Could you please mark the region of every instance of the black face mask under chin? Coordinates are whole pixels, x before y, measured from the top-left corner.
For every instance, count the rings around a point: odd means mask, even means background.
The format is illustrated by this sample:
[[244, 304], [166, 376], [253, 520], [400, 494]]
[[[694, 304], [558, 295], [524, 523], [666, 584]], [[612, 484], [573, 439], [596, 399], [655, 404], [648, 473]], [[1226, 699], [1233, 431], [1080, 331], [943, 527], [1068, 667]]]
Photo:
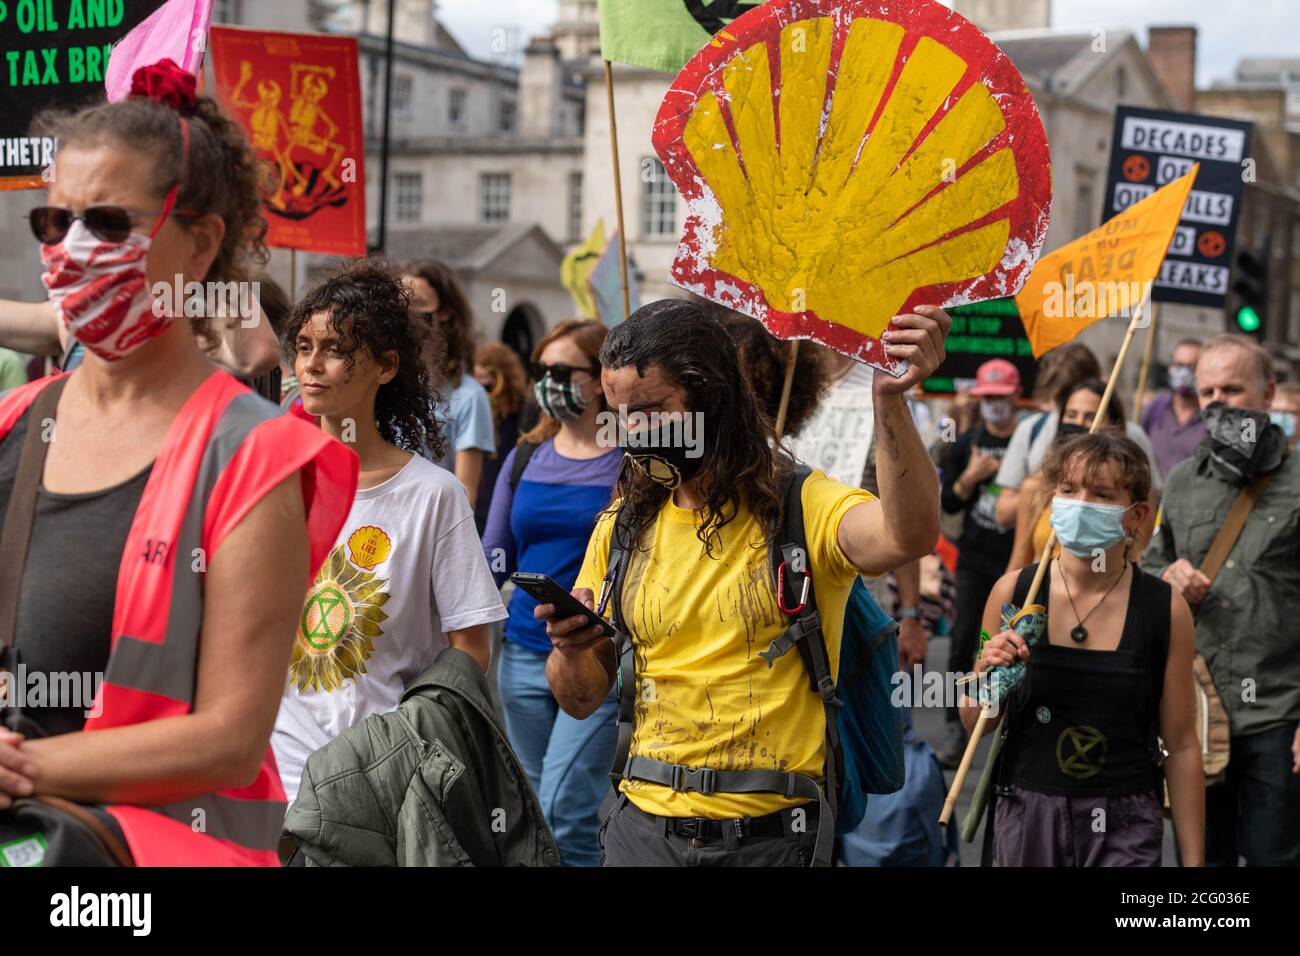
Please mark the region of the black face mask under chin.
[[644, 476], [670, 490], [690, 481], [699, 473], [704, 461], [704, 434], [699, 434], [696, 440], [688, 440], [692, 435], [683, 427], [684, 421], [676, 422], [670, 420], [662, 423], [659, 428], [626, 433], [623, 440], [630, 465]]
[[1216, 401], [1204, 410], [1202, 416], [1206, 431], [1205, 442], [1208, 448], [1210, 464], [1221, 478], [1234, 485], [1241, 486], [1247, 484], [1259, 475], [1268, 473], [1276, 469], [1286, 455], [1287, 441], [1280, 428], [1272, 424], [1267, 413], [1255, 410], [1236, 408]]

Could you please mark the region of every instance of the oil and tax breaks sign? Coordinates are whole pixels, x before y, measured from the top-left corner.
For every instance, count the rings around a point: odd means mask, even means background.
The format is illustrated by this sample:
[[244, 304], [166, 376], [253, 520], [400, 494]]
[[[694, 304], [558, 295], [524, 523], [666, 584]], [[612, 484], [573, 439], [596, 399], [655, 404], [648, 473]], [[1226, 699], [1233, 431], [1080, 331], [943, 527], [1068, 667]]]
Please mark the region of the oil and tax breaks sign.
[[1252, 124], [1193, 114], [1174, 113], [1122, 106], [1117, 112], [1108, 181], [1105, 219], [1110, 218], [1187, 173], [1196, 162], [1201, 167], [1153, 290], [1152, 300], [1215, 308], [1225, 305], [1234, 242], [1248, 167]]
[[104, 78], [112, 45], [162, 5], [162, 0], [0, 0], [0, 189], [31, 188], [42, 186], [42, 172], [51, 166], [57, 145], [52, 139], [29, 135], [32, 119], [45, 109], [78, 107], [104, 97]]

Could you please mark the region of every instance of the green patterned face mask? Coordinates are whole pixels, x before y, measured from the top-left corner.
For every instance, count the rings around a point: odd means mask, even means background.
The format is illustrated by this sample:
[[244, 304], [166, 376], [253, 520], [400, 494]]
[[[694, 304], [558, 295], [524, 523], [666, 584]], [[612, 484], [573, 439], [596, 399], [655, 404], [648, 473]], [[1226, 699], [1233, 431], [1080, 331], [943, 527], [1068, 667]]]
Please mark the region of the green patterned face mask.
[[563, 384], [556, 382], [551, 374], [547, 373], [534, 385], [535, 396], [543, 412], [549, 417], [561, 422], [572, 422], [581, 416], [587, 404], [579, 385], [571, 380]]

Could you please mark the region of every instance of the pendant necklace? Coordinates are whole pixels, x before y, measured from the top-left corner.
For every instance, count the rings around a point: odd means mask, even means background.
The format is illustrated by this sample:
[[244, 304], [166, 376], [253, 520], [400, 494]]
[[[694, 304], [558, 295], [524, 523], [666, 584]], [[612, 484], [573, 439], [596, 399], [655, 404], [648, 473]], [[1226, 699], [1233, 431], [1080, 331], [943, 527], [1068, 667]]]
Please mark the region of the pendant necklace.
[[1073, 641], [1079, 644], [1086, 642], [1088, 635], [1088, 631], [1085, 625], [1086, 620], [1102, 605], [1123, 577], [1129, 565], [1126, 560], [1125, 567], [1107, 590], [1100, 601], [1081, 619], [1080, 619], [1069, 588], [1068, 578], [1062, 567], [1060, 571], [1062, 580], [1065, 586], [1068, 599], [1077, 622], [1075, 627], [1070, 631], [1070, 636]]

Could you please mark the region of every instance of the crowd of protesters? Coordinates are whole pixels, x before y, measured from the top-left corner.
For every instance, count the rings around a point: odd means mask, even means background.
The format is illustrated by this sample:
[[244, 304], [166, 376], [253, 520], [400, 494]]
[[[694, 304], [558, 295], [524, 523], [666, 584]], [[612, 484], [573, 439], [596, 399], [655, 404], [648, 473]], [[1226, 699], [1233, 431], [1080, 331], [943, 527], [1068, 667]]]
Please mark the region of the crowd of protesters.
[[[476, 338], [472, 308], [454, 273], [441, 262], [350, 261], [292, 301], [267, 274], [257, 168], [240, 131], [163, 64], [141, 72], [132, 98], [44, 119], [61, 148], [45, 205], [31, 213], [48, 301], [1, 304], [0, 382], [0, 661], [0, 847], [38, 840], [49, 863], [739, 865], [941, 863], [957, 857], [935, 826], [942, 765], [956, 766], [980, 706], [964, 692], [945, 702], [947, 732], [936, 757], [903, 714], [909, 784], [870, 800], [862, 821], [835, 846], [840, 746], [831, 724], [848, 619], [868, 600], [896, 616], [897, 669], [929, 668], [935, 637], [947, 637], [949, 674], [1026, 664], [1025, 678], [996, 718], [1001, 744], [986, 827], [990, 858], [1004, 865], [1160, 865], [1167, 809], [1182, 865], [1300, 865], [1300, 459], [1295, 454], [1300, 395], [1253, 340], [1227, 335], [1176, 343], [1164, 389], [1129, 419], [1088, 347], [1067, 343], [1044, 357], [1029, 401], [1012, 362], [988, 360], [940, 420], [915, 395], [944, 359], [949, 317], [927, 305], [895, 319], [883, 348], [907, 367], [895, 378], [808, 343], [795, 355], [751, 318], [679, 298], [650, 303], [613, 328], [578, 318], [554, 324], [527, 357]], [[790, 441], [853, 389], [870, 396], [873, 435], [861, 475], [842, 483], [794, 455]], [[193, 317], [157, 307], [154, 285], [181, 281], [258, 283], [257, 314]], [[17, 700], [13, 690], [26, 673], [101, 675], [87, 701]], [[1002, 611], [1024, 605], [1042, 559], [1041, 638], [1030, 644]], [[546, 577], [587, 611], [534, 597], [510, 582], [517, 573]], [[802, 546], [784, 551], [792, 507], [803, 517]], [[1227, 726], [1221, 741], [1198, 733], [1215, 707]]]

